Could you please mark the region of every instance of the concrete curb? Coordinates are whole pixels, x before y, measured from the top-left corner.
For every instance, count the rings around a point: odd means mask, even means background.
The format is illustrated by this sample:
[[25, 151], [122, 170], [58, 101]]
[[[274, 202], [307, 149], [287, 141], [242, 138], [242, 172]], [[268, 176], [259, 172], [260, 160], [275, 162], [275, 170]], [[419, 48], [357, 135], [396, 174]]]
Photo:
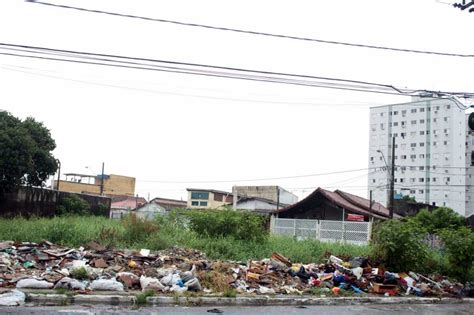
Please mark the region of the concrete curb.
[[[411, 297], [326, 297], [322, 298], [318, 297], [274, 297], [266, 296], [229, 298], [225, 297], [181, 297], [158, 296], [147, 298], [147, 306], [170, 306], [174, 305], [195, 306], [276, 306], [309, 305], [348, 305], [371, 304], [447, 304], [470, 303], [474, 304], [474, 298], [457, 299], [453, 298], [433, 298]], [[45, 294], [27, 293], [27, 302], [34, 304], [51, 306], [78, 305], [124, 305], [132, 306], [135, 302], [135, 296], [130, 295], [126, 296], [122, 295], [75, 295], [53, 294]]]

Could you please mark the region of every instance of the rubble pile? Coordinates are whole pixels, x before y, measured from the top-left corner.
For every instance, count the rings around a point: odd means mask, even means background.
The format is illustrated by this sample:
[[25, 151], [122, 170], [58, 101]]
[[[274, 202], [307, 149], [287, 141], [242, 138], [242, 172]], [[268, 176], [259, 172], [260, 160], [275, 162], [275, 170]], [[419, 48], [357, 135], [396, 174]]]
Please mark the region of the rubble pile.
[[220, 294], [226, 289], [234, 288], [238, 294], [288, 294], [292, 295], [309, 294], [329, 295], [360, 294], [406, 295], [446, 297], [451, 296], [461, 296], [463, 288], [462, 284], [452, 283], [445, 278], [432, 279], [414, 272], [402, 273], [392, 273], [380, 267], [373, 267], [368, 259], [358, 257], [345, 261], [331, 255], [325, 264], [302, 264], [294, 263], [278, 253], [273, 253], [270, 258], [258, 261], [238, 262], [224, 262], [208, 260], [203, 253], [196, 250], [173, 247], [167, 250], [155, 252], [145, 249], [138, 251], [109, 249], [96, 242], [90, 242], [83, 247], [76, 249], [59, 246], [46, 241], [39, 243], [6, 241], [0, 243], [0, 288], [33, 289], [67, 289], [85, 293], [102, 290], [108, 291], [151, 290], [164, 293], [171, 292], [179, 294], [188, 291]]

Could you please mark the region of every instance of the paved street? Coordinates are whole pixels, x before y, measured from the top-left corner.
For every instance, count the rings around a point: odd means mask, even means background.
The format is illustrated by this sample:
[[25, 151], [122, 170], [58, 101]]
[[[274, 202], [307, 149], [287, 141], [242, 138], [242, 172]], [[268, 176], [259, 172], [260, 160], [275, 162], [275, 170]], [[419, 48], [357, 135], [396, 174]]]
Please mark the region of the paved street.
[[104, 307], [80, 306], [58, 307], [33, 307], [29, 306], [19, 307], [0, 307], [0, 314], [11, 315], [36, 315], [59, 314], [63, 315], [70, 314], [76, 315], [117, 314], [143, 314], [147, 315], [160, 314], [191, 314], [195, 315], [202, 314], [247, 314], [257, 314], [288, 315], [323, 314], [327, 315], [356, 314], [364, 314], [364, 315], [377, 314], [474, 314], [473, 304], [441, 304], [399, 305], [359, 305], [337, 306], [314, 306], [296, 307], [292, 306], [258, 307], [186, 307], [179, 306], [173, 307], [159, 307], [134, 309], [118, 307]]

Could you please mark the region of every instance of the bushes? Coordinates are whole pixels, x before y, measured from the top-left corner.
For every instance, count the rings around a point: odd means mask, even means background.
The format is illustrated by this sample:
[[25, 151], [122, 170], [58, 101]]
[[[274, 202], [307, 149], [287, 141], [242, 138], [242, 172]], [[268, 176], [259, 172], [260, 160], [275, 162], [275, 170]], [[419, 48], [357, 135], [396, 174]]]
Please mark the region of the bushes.
[[474, 281], [474, 279], [469, 279], [472, 277], [472, 273], [474, 257], [474, 234], [468, 227], [462, 227], [456, 230], [448, 229], [444, 229], [440, 234], [445, 245], [445, 248], [449, 265], [446, 271], [448, 274], [462, 281]]
[[456, 229], [466, 225], [465, 218], [458, 214], [450, 208], [442, 207], [433, 210], [430, 214], [426, 209], [422, 209], [413, 219], [417, 222], [427, 230], [427, 232], [432, 234], [443, 229]]
[[83, 199], [76, 195], [70, 195], [61, 200], [60, 204], [57, 208], [56, 213], [59, 215], [63, 215], [67, 214], [72, 215], [85, 215], [90, 211], [90, 207], [88, 203]]
[[373, 244], [374, 254], [380, 257], [385, 263], [387, 267], [394, 271], [406, 271], [410, 270], [422, 272], [429, 257], [428, 247], [423, 241], [426, 233], [420, 224], [413, 220], [409, 220], [405, 223], [400, 220], [389, 220], [380, 224], [374, 234]]
[[192, 211], [187, 214], [189, 218], [189, 227], [200, 236], [217, 238], [222, 237], [232, 237], [238, 240], [247, 240], [251, 241], [262, 242], [266, 240], [268, 233], [265, 228], [266, 218], [247, 212], [239, 212], [231, 210], [211, 210], [207, 211]]

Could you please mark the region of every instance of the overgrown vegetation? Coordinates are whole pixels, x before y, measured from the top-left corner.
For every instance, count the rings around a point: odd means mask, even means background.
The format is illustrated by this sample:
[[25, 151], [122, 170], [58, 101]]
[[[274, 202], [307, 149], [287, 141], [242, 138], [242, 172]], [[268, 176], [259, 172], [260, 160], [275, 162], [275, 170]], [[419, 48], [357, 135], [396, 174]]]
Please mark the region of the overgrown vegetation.
[[190, 228], [200, 236], [209, 237], [232, 237], [239, 240], [246, 240], [258, 242], [265, 242], [268, 233], [265, 226], [266, 221], [265, 217], [256, 215], [249, 212], [238, 212], [231, 210], [211, 210], [209, 211], [189, 211], [186, 215], [189, 219]]
[[[431, 213], [426, 210], [421, 210], [415, 217], [398, 220], [389, 220], [382, 223], [375, 229], [373, 240], [373, 253], [379, 257], [389, 269], [396, 271], [409, 271], [444, 274], [463, 282], [474, 281], [474, 234], [466, 225], [465, 218], [457, 214], [451, 209], [442, 207], [436, 209]], [[425, 240], [427, 234], [441, 239], [441, 248], [430, 248]]]
[[56, 213], [59, 215], [87, 215], [90, 210], [89, 203], [77, 195], [72, 194], [61, 200], [60, 205], [57, 206]]
[[156, 291], [151, 289], [147, 289], [149, 290], [145, 290], [143, 293], [139, 294], [135, 297], [135, 303], [137, 306], [141, 306], [146, 304], [147, 300], [148, 297], [152, 297], [156, 295]]
[[131, 248], [136, 249], [147, 248], [153, 250], [165, 249], [175, 245], [185, 247], [198, 249], [206, 253], [208, 257], [213, 259], [245, 261], [249, 259], [261, 259], [269, 257], [275, 251], [279, 252], [292, 260], [305, 263], [314, 262], [321, 262], [330, 253], [341, 257], [360, 256], [366, 256], [370, 254], [370, 247], [345, 244], [325, 243], [311, 240], [297, 241], [290, 237], [266, 236], [264, 241], [241, 239], [230, 236], [209, 237], [196, 232], [189, 227], [189, 220], [185, 217], [172, 213], [168, 217], [146, 222], [140, 219], [128, 217], [120, 221], [116, 221], [101, 217], [81, 216], [56, 217], [52, 218], [29, 218], [0, 219], [0, 240], [10, 240], [40, 242], [44, 240], [48, 240], [64, 245], [77, 247], [85, 244], [91, 240], [95, 240], [106, 246], [113, 246], [117, 248]]

